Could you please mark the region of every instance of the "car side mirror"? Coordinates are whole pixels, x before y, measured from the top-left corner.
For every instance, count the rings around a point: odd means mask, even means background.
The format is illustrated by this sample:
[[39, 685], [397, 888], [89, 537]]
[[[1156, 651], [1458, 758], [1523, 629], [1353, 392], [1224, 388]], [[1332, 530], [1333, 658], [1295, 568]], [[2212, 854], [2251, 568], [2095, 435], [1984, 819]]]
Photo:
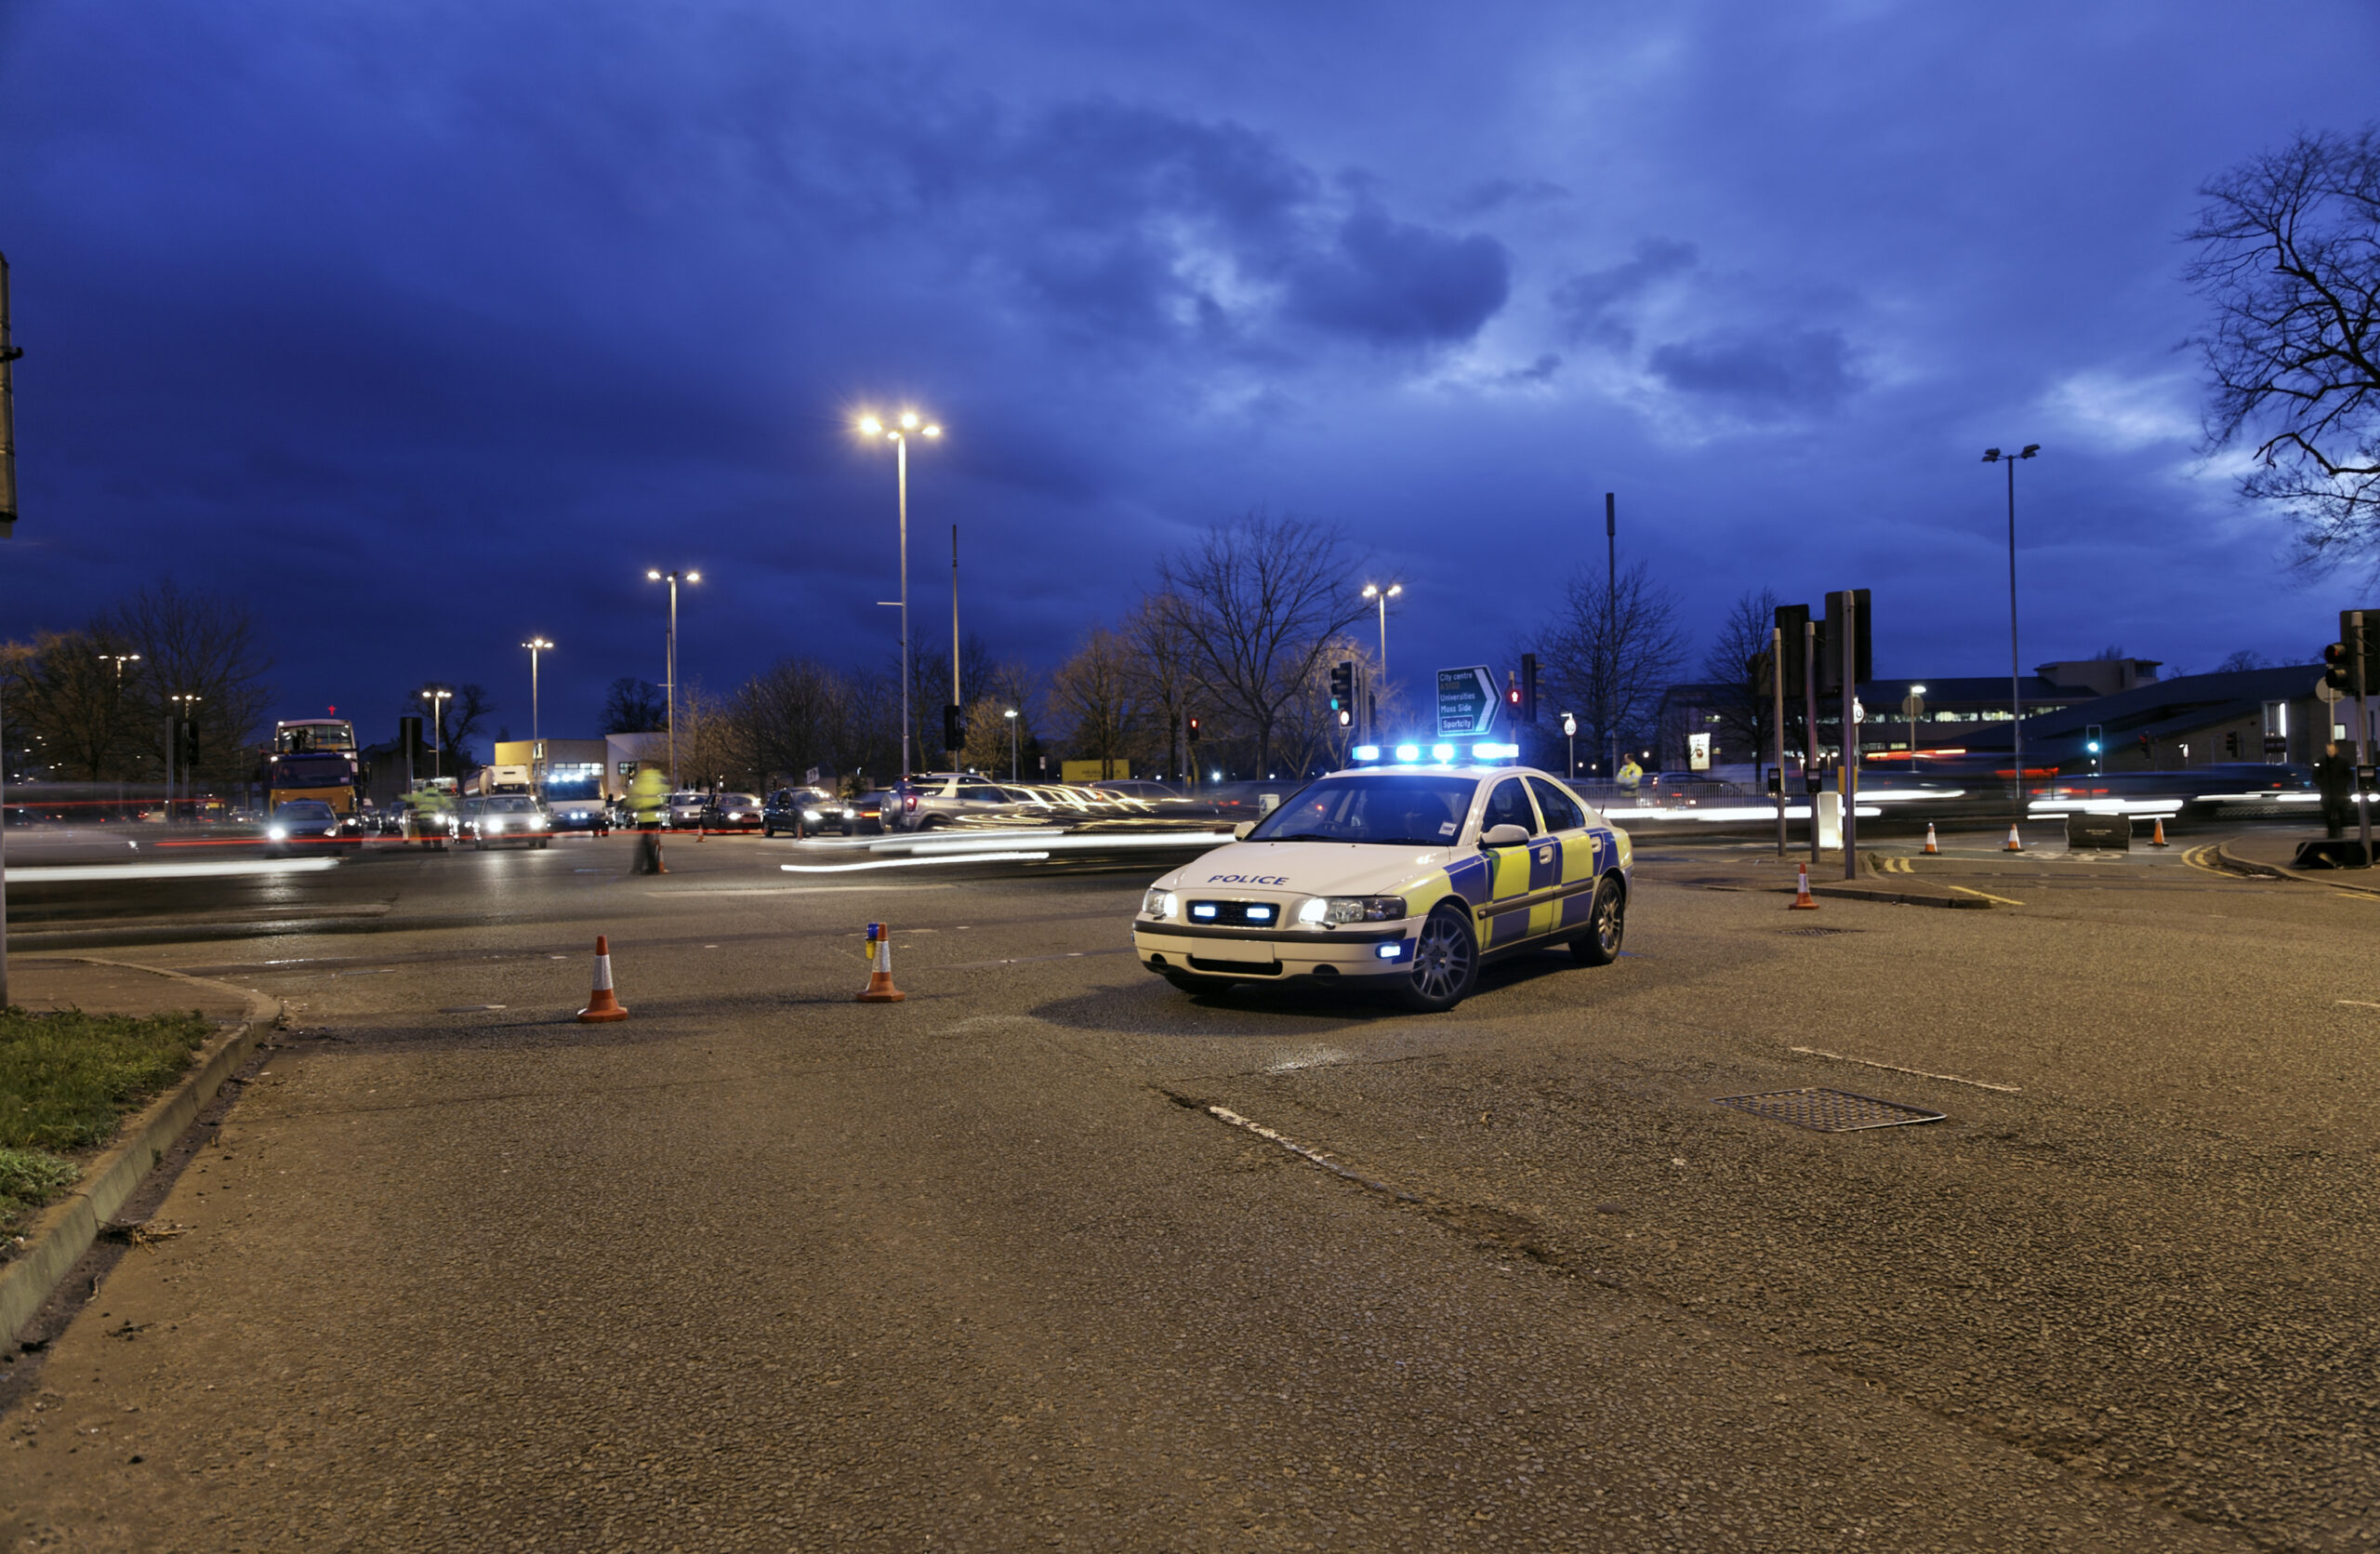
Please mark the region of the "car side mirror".
[[1489, 828], [1481, 837], [1481, 846], [1488, 848], [1526, 845], [1530, 840], [1527, 829], [1514, 824], [1502, 824]]
[[1233, 835], [1235, 840], [1243, 840], [1253, 830], [1256, 822], [1250, 821], [1245, 821], [1237, 824], [1233, 828]]

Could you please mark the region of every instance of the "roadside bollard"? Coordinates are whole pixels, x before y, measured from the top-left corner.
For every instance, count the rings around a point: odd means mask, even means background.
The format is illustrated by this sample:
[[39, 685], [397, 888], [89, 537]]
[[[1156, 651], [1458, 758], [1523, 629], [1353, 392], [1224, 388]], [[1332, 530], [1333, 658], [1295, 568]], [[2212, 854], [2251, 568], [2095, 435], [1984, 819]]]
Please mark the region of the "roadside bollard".
[[871, 968], [866, 988], [856, 998], [856, 1002], [901, 1002], [906, 996], [892, 983], [890, 958], [890, 931], [888, 925], [879, 923], [866, 924], [866, 935], [869, 949]]

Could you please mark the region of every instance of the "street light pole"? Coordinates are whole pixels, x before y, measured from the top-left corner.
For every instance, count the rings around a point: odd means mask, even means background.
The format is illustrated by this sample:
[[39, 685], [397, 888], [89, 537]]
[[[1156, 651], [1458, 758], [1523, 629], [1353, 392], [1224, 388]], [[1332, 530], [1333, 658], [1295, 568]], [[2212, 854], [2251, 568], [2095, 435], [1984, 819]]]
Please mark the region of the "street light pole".
[[[166, 823], [171, 824], [178, 747], [183, 737], [180, 731], [191, 724], [192, 706], [204, 697], [192, 692], [169, 695], [168, 700], [176, 704], [176, 713], [169, 721], [166, 747]], [[192, 796], [194, 800], [194, 773], [185, 761], [184, 777], [190, 781]]]
[[1019, 722], [1019, 711], [1015, 709], [1005, 710], [1004, 717], [1010, 724], [1012, 734], [1012, 782], [1020, 780], [1020, 763], [1018, 737]]
[[2017, 460], [2034, 458], [2040, 450], [2040, 445], [2026, 445], [2020, 451], [2003, 456], [1997, 446], [1985, 450], [1982, 462], [2005, 462], [2007, 477], [2007, 519], [2011, 621], [2012, 688], [2012, 735], [2013, 802], [2020, 819], [2024, 810], [2024, 783], [2021, 752], [2021, 673], [2018, 640], [2016, 535], [2015, 467]]
[[648, 580], [666, 581], [668, 586], [668, 625], [666, 644], [666, 704], [665, 720], [671, 790], [674, 793], [680, 786], [678, 758], [675, 743], [675, 705], [678, 688], [678, 674], [676, 657], [678, 632], [678, 588], [681, 581], [690, 584], [700, 582], [699, 571], [672, 569], [668, 572], [648, 568]]
[[941, 436], [941, 426], [932, 423], [920, 425], [920, 418], [914, 411], [903, 411], [894, 425], [888, 427], [873, 416], [862, 417], [857, 427], [866, 436], [883, 436], [896, 446], [896, 465], [900, 590], [900, 671], [902, 684], [901, 783], [906, 784], [911, 768], [911, 691], [908, 572], [906, 563], [906, 454], [909, 435], [916, 432], [931, 439]]
[[522, 645], [532, 653], [532, 683], [533, 703], [531, 782], [533, 792], [540, 790], [537, 774], [542, 752], [540, 747], [538, 664], [540, 651], [552, 649], [555, 644], [540, 636], [536, 636]]
[[[1388, 599], [1402, 595], [1402, 583], [1393, 583], [1384, 588], [1367, 582], [1362, 591], [1362, 597], [1375, 600], [1378, 608], [1380, 649], [1380, 678], [1382, 687], [1389, 684], [1389, 673], [1386, 651], [1385, 609]], [[1376, 741], [1380, 737], [1376, 718], [1377, 693], [1370, 699], [1373, 705], [1366, 707], [1366, 726], [1370, 737]]]
[[449, 689], [430, 688], [420, 692], [422, 698], [430, 703], [433, 758], [433, 784], [443, 778], [443, 702], [455, 694]]
[[1620, 767], [1619, 735], [1612, 724], [1612, 701], [1616, 684], [1620, 647], [1616, 599], [1616, 493], [1606, 492], [1606, 514], [1607, 551], [1606, 658], [1603, 678], [1604, 724], [1610, 742], [1612, 776], [1615, 781]]

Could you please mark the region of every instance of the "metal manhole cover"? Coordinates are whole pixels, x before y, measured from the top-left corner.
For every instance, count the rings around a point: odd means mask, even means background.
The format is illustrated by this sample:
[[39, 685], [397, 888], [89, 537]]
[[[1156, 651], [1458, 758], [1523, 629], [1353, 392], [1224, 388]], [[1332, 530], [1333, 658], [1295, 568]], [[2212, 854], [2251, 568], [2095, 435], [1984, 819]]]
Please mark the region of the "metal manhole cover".
[[1810, 1130], [1832, 1133], [1946, 1120], [1943, 1113], [1824, 1087], [1807, 1087], [1792, 1090], [1714, 1098], [1714, 1104]]
[[1855, 930], [1832, 927], [1813, 926], [1809, 927], [1778, 930], [1787, 936], [1832, 936], [1856, 932]]

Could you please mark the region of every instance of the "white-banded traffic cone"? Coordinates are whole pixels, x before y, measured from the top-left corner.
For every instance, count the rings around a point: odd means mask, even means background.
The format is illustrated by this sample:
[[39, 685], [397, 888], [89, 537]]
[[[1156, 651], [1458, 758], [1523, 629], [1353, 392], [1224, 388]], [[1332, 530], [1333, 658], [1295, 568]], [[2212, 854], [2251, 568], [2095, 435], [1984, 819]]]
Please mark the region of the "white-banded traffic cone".
[[588, 1004], [578, 1013], [576, 1019], [582, 1023], [597, 1023], [623, 1020], [628, 1017], [628, 1011], [617, 1002], [615, 992], [607, 936], [598, 936], [592, 990]]
[[856, 996], [856, 1002], [900, 1002], [906, 996], [892, 984], [890, 961], [890, 932], [887, 924], [872, 923], [866, 926], [866, 938], [870, 948], [871, 966], [867, 987]]
[[2012, 823], [2003, 850], [2009, 853], [2020, 853], [2024, 850], [2016, 825]]
[[1938, 856], [1940, 851], [1937, 842], [1934, 823], [1928, 822], [1924, 841], [1922, 850], [1923, 854], [1930, 856]]
[[2170, 845], [2165, 836], [2162, 816], [2155, 818], [2152, 839], [2149, 845], [2158, 848], [2164, 848]]
[[1818, 910], [1818, 905], [1811, 892], [1806, 864], [1798, 867], [1796, 899], [1792, 904], [1790, 910]]

